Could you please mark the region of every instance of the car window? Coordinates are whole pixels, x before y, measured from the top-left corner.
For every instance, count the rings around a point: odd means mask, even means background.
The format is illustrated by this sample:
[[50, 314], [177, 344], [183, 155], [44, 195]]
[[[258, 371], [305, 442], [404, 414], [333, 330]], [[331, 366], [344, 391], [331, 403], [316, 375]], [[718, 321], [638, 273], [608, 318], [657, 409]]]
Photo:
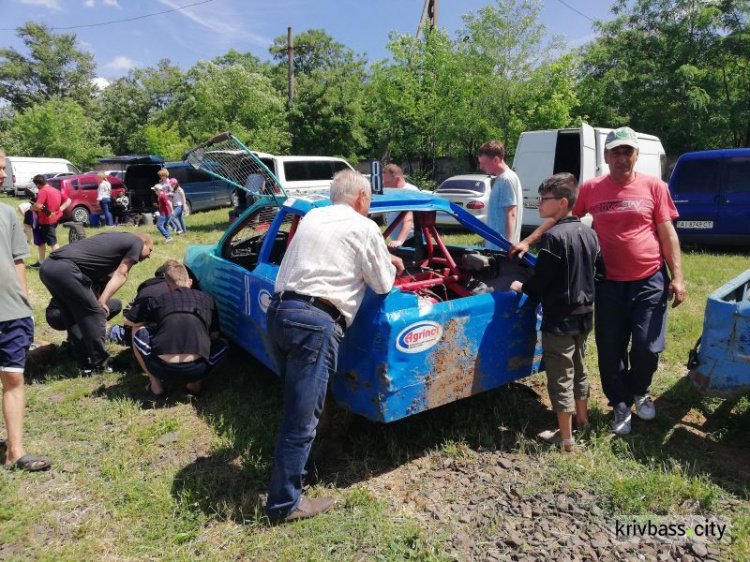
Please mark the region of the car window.
[[79, 170], [74, 166], [70, 164], [67, 164], [66, 166], [68, 170], [68, 172], [75, 174], [79, 173]]
[[350, 169], [348, 165], [345, 162], [341, 161], [333, 161], [332, 164], [333, 164], [333, 168], [334, 174], [340, 171]]
[[750, 157], [732, 157], [725, 160], [726, 172], [726, 191], [735, 193], [738, 192], [750, 192]]
[[58, 190], [62, 190], [61, 189], [62, 180], [57, 179], [53, 179], [48, 181], [48, 184]]
[[679, 163], [676, 168], [670, 181], [670, 185], [675, 193], [697, 193], [709, 191], [718, 191], [720, 179], [720, 160], [717, 158], [707, 158], [695, 160], [685, 160]]
[[312, 181], [321, 180], [325, 181], [333, 179], [334, 170], [331, 161], [325, 160], [308, 160], [304, 161], [294, 161], [284, 162], [285, 177], [287, 181]]
[[221, 254], [227, 259], [249, 270], [253, 269], [257, 263], [259, 252], [268, 230], [278, 211], [279, 207], [262, 207], [249, 216], [243, 219], [243, 223], [225, 243]]
[[187, 168], [180, 167], [178, 168], [168, 169], [170, 176], [174, 178], [181, 184], [188, 183], [188, 179]]
[[81, 188], [84, 190], [97, 190], [98, 188], [98, 184], [96, 181], [87, 179], [88, 180], [82, 180]]
[[467, 190], [479, 193], [484, 193], [488, 183], [484, 180], [454, 179], [448, 179], [442, 183], [436, 191], [436, 193], [441, 193], [459, 190]]

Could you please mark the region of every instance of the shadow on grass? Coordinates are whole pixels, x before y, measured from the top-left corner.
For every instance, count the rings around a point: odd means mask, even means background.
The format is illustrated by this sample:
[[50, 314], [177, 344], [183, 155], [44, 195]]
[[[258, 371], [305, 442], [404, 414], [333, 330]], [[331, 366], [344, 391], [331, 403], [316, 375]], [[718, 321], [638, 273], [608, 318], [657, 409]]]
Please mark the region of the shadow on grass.
[[[347, 487], [392, 470], [411, 460], [456, 443], [476, 450], [483, 449], [518, 452], [519, 437], [535, 435], [541, 428], [547, 429], [555, 424], [554, 414], [544, 405], [535, 391], [522, 384], [512, 384], [389, 424], [375, 423], [339, 409], [328, 400], [308, 466], [310, 482], [325, 487]], [[278, 378], [253, 358], [234, 347], [228, 359], [195, 403], [196, 412], [210, 424], [218, 436], [221, 447], [182, 469], [175, 479], [172, 492], [177, 501], [197, 506], [205, 513], [241, 522], [260, 522], [262, 499], [270, 479], [276, 437], [282, 409], [281, 388]]]
[[[709, 398], [694, 387], [687, 377], [683, 377], [654, 402], [659, 413], [654, 422], [642, 423], [634, 416], [634, 433], [628, 438], [636, 459], [646, 464], [676, 460], [692, 475], [702, 475], [729, 492], [748, 498], [747, 483], [750, 479], [750, 437], [747, 431], [750, 426], [750, 403], [745, 396], [731, 399]], [[656, 437], [644, 439], [644, 434]]]

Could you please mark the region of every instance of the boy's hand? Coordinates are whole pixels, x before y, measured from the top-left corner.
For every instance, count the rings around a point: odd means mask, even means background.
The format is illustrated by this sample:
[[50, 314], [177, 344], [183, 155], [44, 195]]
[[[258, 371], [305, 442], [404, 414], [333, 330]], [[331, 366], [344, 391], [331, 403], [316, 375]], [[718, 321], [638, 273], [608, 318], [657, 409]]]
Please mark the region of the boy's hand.
[[516, 280], [515, 282], [514, 280], [510, 286], [510, 290], [511, 290], [518, 293], [523, 293], [523, 288], [522, 290], [523, 285], [520, 281]]

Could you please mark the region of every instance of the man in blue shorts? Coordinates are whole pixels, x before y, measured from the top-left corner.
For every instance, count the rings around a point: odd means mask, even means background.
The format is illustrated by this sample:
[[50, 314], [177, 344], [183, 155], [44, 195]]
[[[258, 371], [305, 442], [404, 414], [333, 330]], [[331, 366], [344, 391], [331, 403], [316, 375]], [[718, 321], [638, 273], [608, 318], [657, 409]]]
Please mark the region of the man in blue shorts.
[[[30, 471], [46, 470], [50, 468], [50, 460], [26, 454], [22, 442], [25, 399], [23, 375], [28, 351], [34, 338], [33, 312], [28, 299], [24, 259], [30, 255], [22, 227], [13, 209], [8, 205], [0, 204], [0, 377], [3, 389], [2, 405], [8, 440], [0, 440], [0, 448], [5, 448], [5, 465]], [[4, 152], [0, 151], [0, 185], [6, 177]]]

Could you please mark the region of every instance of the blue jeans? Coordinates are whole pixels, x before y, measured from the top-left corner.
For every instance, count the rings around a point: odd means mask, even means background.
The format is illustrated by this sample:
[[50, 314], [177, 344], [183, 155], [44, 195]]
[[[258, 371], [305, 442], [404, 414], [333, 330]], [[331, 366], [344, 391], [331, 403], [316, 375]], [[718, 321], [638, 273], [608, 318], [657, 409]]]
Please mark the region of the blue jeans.
[[186, 233], [186, 229], [184, 221], [183, 210], [183, 205], [177, 205], [179, 206], [174, 206], [173, 211], [173, 219], [179, 230]]
[[269, 488], [266, 510], [269, 519], [276, 520], [284, 518], [296, 508], [302, 492], [302, 481], [306, 474], [305, 467], [316, 432], [316, 428], [323, 409], [329, 377], [336, 371], [339, 345], [344, 333], [340, 325], [326, 313], [305, 302], [286, 300], [281, 302], [275, 297], [267, 310], [267, 348], [280, 373], [284, 392], [282, 419], [274, 457], [273, 473]]
[[166, 216], [161, 213], [157, 220], [156, 226], [159, 232], [167, 239], [171, 239], [171, 236], [169, 232], [166, 227], [171, 216]]
[[99, 203], [105, 217], [106, 225], [109, 226], [113, 225], [113, 218], [112, 214], [110, 210], [111, 202], [111, 198], [104, 198], [99, 201]]
[[664, 350], [666, 329], [669, 278], [664, 267], [649, 278], [635, 281], [604, 281], [596, 285], [595, 310], [595, 337], [597, 345], [599, 367], [603, 390], [612, 408], [621, 402], [631, 407], [634, 402], [634, 396], [648, 395], [653, 376], [658, 366], [659, 355]]

